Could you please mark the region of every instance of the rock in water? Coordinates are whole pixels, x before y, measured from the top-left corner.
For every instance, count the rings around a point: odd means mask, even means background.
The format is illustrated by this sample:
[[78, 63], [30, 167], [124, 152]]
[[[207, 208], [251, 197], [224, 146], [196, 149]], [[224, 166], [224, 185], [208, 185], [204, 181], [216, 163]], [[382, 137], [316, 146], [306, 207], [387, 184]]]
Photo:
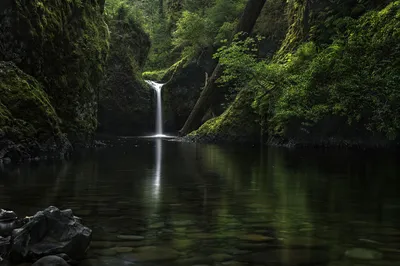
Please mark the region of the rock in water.
[[4, 238], [0, 236], [0, 263], [2, 262], [2, 258], [5, 258], [7, 256], [9, 249], [10, 245], [11, 237]]
[[11, 211], [7, 211], [2, 209], [0, 209], [0, 222], [11, 222], [17, 220], [17, 214], [16, 216], [15, 212]]
[[354, 249], [347, 250], [345, 254], [346, 256], [347, 257], [353, 259], [368, 260], [372, 260], [381, 259], [383, 255], [380, 252], [373, 250], [362, 248], [352, 248]]
[[17, 222], [17, 215], [12, 211], [8, 211], [1, 209], [0, 210], [0, 236], [7, 236], [11, 235], [12, 230], [18, 227]]
[[29, 222], [19, 229], [15, 229], [12, 234], [13, 243], [11, 247], [10, 258], [13, 262], [17, 263], [25, 261], [34, 261], [46, 256], [61, 254], [65, 254], [73, 260], [78, 261], [83, 259], [88, 248], [91, 240], [92, 231], [88, 228], [82, 225], [79, 218], [74, 216], [70, 209], [61, 211], [57, 208], [52, 206], [42, 211], [38, 212], [31, 218]]
[[69, 266], [69, 264], [63, 259], [57, 256], [47, 256], [40, 259], [31, 266], [50, 266], [48, 265], [55, 266]]

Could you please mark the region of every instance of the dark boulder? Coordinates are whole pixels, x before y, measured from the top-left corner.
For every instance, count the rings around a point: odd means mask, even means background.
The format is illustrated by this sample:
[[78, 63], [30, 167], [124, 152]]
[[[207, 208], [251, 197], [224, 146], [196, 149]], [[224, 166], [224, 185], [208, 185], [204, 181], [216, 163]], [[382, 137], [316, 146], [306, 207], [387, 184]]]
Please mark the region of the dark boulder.
[[69, 264], [62, 258], [58, 256], [47, 256], [40, 259], [31, 266], [46, 266], [50, 265], [55, 266], [69, 266]]
[[0, 223], [3, 222], [11, 222], [17, 220], [17, 214], [16, 216], [15, 212], [11, 211], [7, 211], [7, 210], [0, 209]]
[[37, 213], [21, 228], [14, 230], [12, 234], [13, 243], [11, 247], [10, 258], [12, 262], [17, 263], [28, 261], [35, 261], [43, 257], [52, 255], [65, 254], [72, 260], [77, 261], [83, 259], [90, 243], [92, 231], [88, 228], [82, 225], [80, 219], [74, 216], [70, 209], [61, 211], [57, 208], [52, 206]]
[[0, 263], [2, 263], [3, 259], [3, 258], [7, 257], [9, 250], [10, 245], [11, 237], [4, 238], [0, 236]]
[[154, 120], [148, 118], [153, 116], [154, 110], [152, 101], [152, 91], [145, 83], [142, 78], [138, 73], [141, 72], [147, 57], [150, 46], [150, 41], [149, 37], [139, 24], [132, 20], [125, 19], [121, 13], [118, 18], [113, 19], [108, 22], [111, 34], [110, 51], [107, 62], [106, 74], [99, 92], [98, 133], [106, 135], [144, 135], [154, 131]]
[[42, 258], [33, 264], [32, 266], [46, 266], [50, 265], [55, 266], [69, 266], [69, 265], [66, 261], [61, 258], [57, 256], [48, 256]]
[[0, 210], [0, 236], [10, 236], [13, 230], [14, 229], [18, 227], [17, 215], [12, 211], [8, 211], [1, 209]]

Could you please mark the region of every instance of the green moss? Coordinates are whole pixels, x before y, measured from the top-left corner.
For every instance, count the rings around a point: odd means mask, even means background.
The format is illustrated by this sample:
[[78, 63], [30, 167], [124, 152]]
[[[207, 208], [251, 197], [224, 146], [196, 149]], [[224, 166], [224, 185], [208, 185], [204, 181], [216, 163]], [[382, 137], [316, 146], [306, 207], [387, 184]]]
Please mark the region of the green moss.
[[164, 80], [164, 77], [168, 69], [163, 69], [161, 70], [149, 71], [143, 72], [142, 76], [143, 76], [144, 79], [149, 80], [161, 82]]
[[15, 62], [23, 71], [36, 78], [43, 86], [61, 119], [63, 130], [67, 131], [73, 140], [87, 140], [93, 133], [97, 126], [97, 94], [98, 86], [103, 76], [109, 46], [108, 42], [109, 36], [108, 28], [103, 18], [101, 7], [97, 1], [87, 1], [71, 0], [67, 1], [49, 0], [45, 1], [35, 0], [13, 0], [6, 3], [3, 14], [0, 18], [0, 36], [0, 40], [4, 49], [0, 54], [0, 60]]
[[215, 142], [226, 141], [230, 142], [234, 141], [243, 142], [256, 142], [259, 140], [261, 131], [258, 122], [258, 116], [252, 107], [248, 103], [253, 101], [255, 96], [251, 90], [242, 90], [227, 110], [221, 115], [209, 120], [205, 123], [196, 131], [189, 134], [189, 138], [193, 138], [197, 140]]
[[[365, 142], [388, 141], [398, 138], [400, 131], [400, 123], [398, 116], [400, 109], [400, 91], [398, 87], [400, 80], [400, 1], [395, 1], [380, 11], [371, 11], [349, 24], [346, 34], [347, 38], [337, 36], [331, 45], [325, 48], [319, 47], [313, 43], [302, 45], [294, 55], [286, 55], [287, 60], [282, 66], [286, 71], [285, 78], [287, 82], [276, 96], [276, 101], [272, 105], [266, 104], [265, 112], [269, 112], [269, 129], [271, 135], [280, 135], [287, 139], [301, 139], [301, 141], [324, 140], [334, 138]], [[266, 98], [263, 102], [267, 103], [270, 99]]]
[[175, 75], [179, 75], [179, 74], [183, 69], [184, 67], [188, 65], [189, 61], [188, 58], [184, 57], [185, 58], [182, 58], [171, 66], [171, 67], [168, 68], [163, 77], [165, 81], [168, 81], [173, 79]]
[[[345, 30], [331, 32], [331, 39], [328, 43], [321, 35], [309, 37], [317, 41], [303, 42], [302, 35], [293, 28], [288, 30], [287, 38], [296, 37], [292, 44], [288, 39], [282, 44], [282, 48], [271, 62], [262, 61], [253, 63], [262, 86], [256, 86], [256, 82], [252, 79], [247, 80], [247, 86], [255, 88], [256, 93], [251, 96], [242, 90], [230, 107], [220, 116], [208, 121], [199, 129], [191, 134], [190, 138], [209, 141], [232, 140], [254, 138], [262, 127], [263, 134], [268, 134], [270, 140], [278, 140], [284, 142], [323, 145], [390, 145], [398, 143], [400, 132], [400, 92], [399, 88], [400, 78], [400, 1], [396, 0], [383, 9], [372, 10], [357, 18], [350, 18], [343, 14], [335, 13], [339, 20], [346, 23]], [[301, 1], [297, 1], [298, 13], [301, 9]], [[301, 23], [305, 22], [297, 16]]]
[[39, 83], [35, 79], [30, 76], [25, 74], [12, 63], [0, 62], [0, 128], [6, 133], [6, 137], [16, 142], [25, 141], [28, 139], [35, 139], [39, 141], [45, 141], [50, 138], [61, 134], [59, 123], [60, 121], [46, 94]]

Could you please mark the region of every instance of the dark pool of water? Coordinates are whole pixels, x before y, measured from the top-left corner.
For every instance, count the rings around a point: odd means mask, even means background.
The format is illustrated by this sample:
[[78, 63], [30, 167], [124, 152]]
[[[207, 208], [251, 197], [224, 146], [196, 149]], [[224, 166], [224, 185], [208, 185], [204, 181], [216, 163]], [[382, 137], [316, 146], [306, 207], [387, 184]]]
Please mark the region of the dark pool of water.
[[50, 205], [62, 208], [72, 208], [75, 214], [83, 218], [84, 223], [93, 229], [93, 242], [87, 259], [81, 265], [257, 265], [288, 266], [323, 265], [391, 266], [400, 265], [400, 166], [394, 154], [387, 152], [370, 152], [307, 150], [192, 144], [164, 140], [126, 139], [117, 143], [114, 147], [82, 153], [67, 161], [34, 163], [0, 170], [0, 207], [14, 210], [21, 216], [30, 215]]

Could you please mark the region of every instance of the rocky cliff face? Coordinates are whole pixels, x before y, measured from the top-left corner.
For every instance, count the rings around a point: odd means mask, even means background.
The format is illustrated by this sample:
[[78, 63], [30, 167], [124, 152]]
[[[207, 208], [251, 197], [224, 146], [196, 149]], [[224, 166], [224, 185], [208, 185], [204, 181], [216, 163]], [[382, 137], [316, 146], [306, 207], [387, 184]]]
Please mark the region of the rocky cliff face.
[[60, 126], [61, 121], [50, 102], [48, 96], [38, 81], [25, 73], [17, 67], [11, 62], [0, 62], [0, 160], [6, 157], [9, 159], [16, 160], [43, 155], [48, 152], [64, 154], [70, 150], [70, 144], [66, 138], [62, 133]]
[[194, 107], [203, 87], [204, 87], [206, 79], [206, 74], [211, 75], [214, 67], [216, 66], [216, 61], [212, 59], [212, 51], [204, 52], [199, 58], [197, 58], [190, 60], [183, 59], [171, 67], [165, 74], [163, 79], [166, 83], [163, 88], [164, 116], [166, 130], [170, 132], [176, 132], [181, 129], [193, 108]]
[[97, 1], [48, 1], [6, 0], [0, 2], [0, 160], [4, 158], [17, 160], [45, 155], [63, 155], [72, 149], [68, 139], [74, 143], [86, 145], [91, 139], [97, 127], [97, 101], [100, 82], [102, 78], [109, 48], [109, 35], [107, 26], [103, 18], [101, 3]]
[[60, 126], [63, 131], [68, 133], [69, 138], [75, 142], [84, 142], [89, 140], [96, 129], [98, 87], [103, 74], [109, 47], [108, 46], [109, 35], [107, 26], [103, 18], [101, 6], [98, 0], [84, 1], [77, 0], [69, 1], [57, 1], [53, 0], [44, 2], [36, 0], [7, 0], [2, 2], [0, 10], [0, 61], [12, 61], [23, 71], [38, 80], [42, 85], [62, 122]]
[[149, 87], [143, 80], [141, 76], [142, 69], [147, 57], [150, 46], [150, 41], [148, 35], [133, 21], [120, 12], [118, 16], [114, 18], [110, 18], [108, 22], [111, 31], [110, 54], [107, 63], [105, 78], [100, 92], [99, 113], [99, 132], [109, 134], [137, 135], [149, 133], [153, 131], [154, 125], [152, 102], [152, 91]]
[[104, 0], [92, 0], [86, 1], [76, 0], [64, 1], [50, 0], [46, 1], [32, 0], [3, 0], [0, 4], [0, 159], [12, 157], [16, 160], [26, 157], [39, 156], [47, 152], [64, 154], [71, 149], [68, 138], [74, 146], [86, 146], [91, 143], [98, 126], [98, 112], [99, 108], [102, 130], [109, 131], [121, 125], [114, 121], [129, 121], [145, 121], [151, 111], [151, 93], [138, 76], [146, 59], [150, 43], [148, 38], [141, 28], [132, 21], [125, 21], [119, 18], [109, 22], [112, 30], [111, 38], [104, 11]]

